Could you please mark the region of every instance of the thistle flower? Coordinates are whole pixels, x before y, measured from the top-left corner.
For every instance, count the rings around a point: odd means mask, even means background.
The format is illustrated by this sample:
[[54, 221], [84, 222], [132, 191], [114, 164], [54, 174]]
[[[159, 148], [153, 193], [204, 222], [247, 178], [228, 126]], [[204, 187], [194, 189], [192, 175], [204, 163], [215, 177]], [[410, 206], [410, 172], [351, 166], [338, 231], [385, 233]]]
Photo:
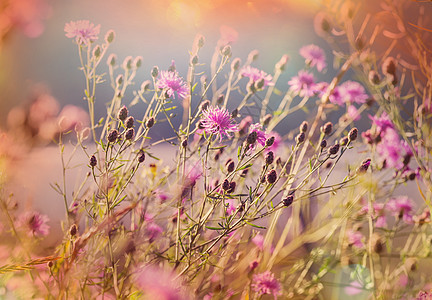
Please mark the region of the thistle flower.
[[264, 88], [266, 86], [271, 86], [275, 84], [272, 81], [272, 76], [268, 74], [263, 71], [256, 68], [249, 66], [245, 66], [240, 72], [240, 76], [249, 78], [251, 82], [255, 83], [260, 81], [263, 80], [264, 85], [260, 88]]
[[364, 244], [362, 240], [364, 239], [364, 237], [362, 233], [358, 231], [348, 230], [347, 234], [348, 240], [349, 245], [355, 246], [356, 248], [360, 248], [364, 247]]
[[46, 215], [42, 215], [37, 212], [26, 212], [20, 216], [18, 222], [19, 226], [30, 236], [44, 236], [48, 235], [50, 226], [47, 224], [49, 219]]
[[365, 103], [368, 97], [363, 86], [359, 83], [354, 81], [346, 81], [340, 86], [339, 91], [340, 89], [341, 96], [344, 102], [354, 103], [358, 103], [360, 104]]
[[414, 206], [412, 200], [410, 199], [406, 196], [400, 196], [395, 198], [394, 198], [389, 201], [386, 206], [394, 215], [396, 218], [403, 219], [404, 222], [409, 224], [412, 223], [413, 218], [412, 214], [413, 206]]
[[76, 43], [79, 45], [87, 45], [92, 42], [98, 39], [98, 35], [100, 31], [100, 25], [95, 26], [95, 25], [87, 20], [80, 20], [75, 22], [73, 21], [66, 23], [64, 29], [66, 37], [71, 38], [75, 38]]
[[127, 119], [128, 114], [128, 110], [126, 106], [122, 106], [118, 112], [117, 118], [122, 121], [125, 121], [126, 117]]
[[266, 135], [264, 131], [262, 131], [262, 125], [258, 123], [256, 123], [249, 126], [249, 132], [250, 134], [254, 132], [256, 133], [256, 141], [262, 146], [264, 146], [266, 142]]
[[234, 123], [229, 113], [225, 108], [221, 108], [210, 106], [207, 110], [203, 111], [202, 124], [204, 131], [208, 134], [213, 134], [217, 137], [219, 137], [220, 142], [224, 136], [231, 137], [230, 133], [239, 131], [237, 124]]
[[293, 77], [292, 78], [288, 83], [290, 86], [290, 90], [291, 90], [299, 94], [300, 97], [308, 97], [313, 96], [316, 91], [316, 87], [315, 80], [313, 74], [302, 70], [300, 71], [299, 71], [298, 75]]
[[159, 75], [158, 81], [156, 83], [156, 87], [159, 89], [165, 89], [168, 96], [175, 98], [175, 92], [182, 99], [186, 98], [189, 94], [189, 91], [186, 82], [178, 75], [177, 71], [161, 71]]
[[264, 294], [272, 294], [276, 300], [278, 295], [281, 295], [281, 286], [277, 279], [275, 279], [274, 275], [271, 271], [267, 271], [259, 274], [255, 274], [253, 277], [252, 289], [260, 296]]
[[312, 67], [316, 66], [317, 70], [321, 72], [326, 66], [325, 57], [324, 51], [319, 47], [313, 44], [302, 47], [300, 50], [300, 55], [305, 58], [306, 64], [310, 65]]

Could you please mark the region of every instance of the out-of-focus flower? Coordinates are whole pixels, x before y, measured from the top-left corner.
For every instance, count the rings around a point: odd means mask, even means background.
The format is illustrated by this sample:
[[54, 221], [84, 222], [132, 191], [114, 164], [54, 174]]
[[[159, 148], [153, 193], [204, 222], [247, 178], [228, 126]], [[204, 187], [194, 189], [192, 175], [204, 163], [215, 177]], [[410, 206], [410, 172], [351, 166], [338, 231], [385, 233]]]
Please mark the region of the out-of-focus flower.
[[258, 123], [256, 123], [249, 126], [249, 134], [253, 132], [255, 132], [257, 136], [257, 137], [256, 141], [262, 146], [264, 146], [266, 141], [267, 137], [264, 131], [262, 131], [262, 125]]
[[238, 130], [238, 125], [234, 123], [229, 112], [225, 108], [221, 108], [212, 106], [210, 106], [207, 110], [203, 111], [202, 124], [206, 133], [209, 134], [213, 134], [217, 137], [219, 137], [220, 142], [224, 136], [231, 137], [230, 133], [237, 132]]
[[412, 210], [414, 205], [411, 199], [410, 199], [406, 196], [400, 196], [390, 200], [387, 204], [387, 208], [392, 212], [396, 218], [402, 219], [406, 223], [411, 224], [413, 220]]
[[264, 84], [263, 87], [267, 86], [271, 86], [275, 84], [272, 81], [272, 76], [263, 71], [256, 68], [249, 66], [245, 66], [240, 72], [240, 76], [249, 78], [251, 82], [255, 83], [261, 80], [264, 80]]
[[178, 75], [177, 71], [161, 71], [159, 77], [158, 81], [156, 83], [156, 87], [159, 89], [164, 89], [169, 97], [175, 97], [175, 92], [182, 99], [186, 98], [189, 94], [189, 91], [186, 82]]
[[79, 107], [72, 105], [68, 105], [63, 108], [58, 117], [60, 127], [61, 131], [65, 132], [74, 129], [80, 130], [81, 129], [89, 124], [89, 117], [87, 112], [83, 109]]
[[348, 243], [358, 248], [360, 248], [364, 247], [363, 241], [362, 241], [364, 237], [362, 233], [358, 231], [348, 230], [347, 235], [348, 239]]
[[356, 121], [360, 119], [360, 114], [357, 109], [354, 105], [349, 105], [347, 109], [347, 116], [352, 120]]
[[300, 55], [305, 58], [305, 62], [312, 67], [316, 66], [317, 70], [321, 72], [326, 66], [325, 57], [324, 51], [319, 47], [313, 44], [302, 47], [300, 50]]
[[262, 295], [266, 294], [273, 295], [276, 300], [277, 296], [282, 294], [281, 291], [281, 286], [279, 282], [274, 276], [274, 274], [270, 271], [266, 271], [266, 272], [254, 275], [253, 278], [252, 288], [258, 295]]
[[252, 237], [252, 241], [256, 246], [259, 250], [263, 251], [264, 247], [264, 239], [263, 235], [262, 235], [258, 233], [253, 239]]
[[49, 219], [46, 215], [42, 215], [37, 212], [25, 212], [18, 218], [18, 223], [22, 230], [26, 232], [30, 236], [44, 236], [48, 235], [50, 226], [46, 223], [48, 223]]
[[298, 72], [298, 76], [294, 76], [288, 83], [290, 86], [290, 90], [291, 90], [297, 93], [302, 97], [308, 97], [313, 96], [316, 91], [316, 86], [313, 74], [302, 70]]
[[354, 103], [358, 103], [360, 104], [365, 103], [368, 97], [363, 86], [359, 83], [354, 81], [345, 81], [340, 87], [341, 98], [342, 98], [344, 102]]
[[75, 38], [76, 43], [80, 45], [87, 45], [92, 42], [98, 39], [98, 37], [100, 30], [100, 25], [95, 26], [95, 25], [87, 20], [79, 20], [75, 22], [73, 21], [65, 24], [64, 30], [66, 33], [66, 37], [71, 38]]
[[223, 24], [220, 28], [220, 31], [221, 37], [218, 43], [218, 45], [222, 47], [226, 45], [229, 45], [236, 42], [238, 39], [238, 32], [234, 29], [228, 26], [224, 25]]
[[362, 292], [363, 291], [363, 287], [361, 283], [357, 281], [352, 281], [349, 286], [345, 287], [344, 290], [347, 295], [353, 296], [358, 294]]

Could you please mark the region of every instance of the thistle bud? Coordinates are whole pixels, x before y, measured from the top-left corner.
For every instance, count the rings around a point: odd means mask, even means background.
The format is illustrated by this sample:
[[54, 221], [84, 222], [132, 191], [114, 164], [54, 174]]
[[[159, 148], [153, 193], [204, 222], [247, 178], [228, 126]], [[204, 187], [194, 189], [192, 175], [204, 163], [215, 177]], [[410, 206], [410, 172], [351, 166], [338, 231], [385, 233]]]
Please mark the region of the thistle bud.
[[230, 57], [232, 53], [231, 47], [232, 46], [228, 45], [224, 47], [223, 47], [221, 51], [221, 52], [223, 56]]
[[265, 81], [262, 77], [261, 79], [255, 82], [254, 85], [254, 86], [256, 90], [260, 90], [264, 87], [265, 83]]
[[305, 138], [305, 134], [306, 133], [302, 132], [298, 134], [295, 139], [297, 144], [300, 144], [304, 142]]
[[233, 193], [235, 190], [236, 186], [236, 182], [234, 181], [232, 181], [231, 183], [230, 181], [230, 185], [228, 191], [227, 189], [227, 193]]
[[228, 159], [226, 163], [226, 169], [228, 173], [229, 173], [233, 172], [235, 168], [235, 164], [233, 160], [232, 159]]
[[266, 154], [265, 159], [266, 166], [267, 165], [269, 165], [273, 163], [274, 159], [274, 153], [271, 151], [270, 151]]
[[200, 104], [199, 109], [200, 111], [204, 111], [208, 109], [210, 105], [210, 101], [209, 100], [205, 100]]
[[285, 207], [289, 207], [293, 202], [294, 197], [291, 195], [289, 195], [289, 196], [283, 199], [283, 204]]
[[90, 158], [89, 163], [91, 167], [95, 167], [97, 164], [97, 159], [95, 155], [92, 155]]
[[132, 116], [128, 116], [130, 117], [126, 118], [125, 123], [124, 121], [126, 128], [132, 128], [134, 125], [134, 117]]
[[234, 72], [238, 70], [240, 66], [241, 60], [239, 58], [235, 58], [232, 62], [231, 64], [231, 68], [232, 72]]
[[337, 154], [339, 150], [340, 146], [339, 144], [336, 144], [332, 146], [328, 149], [329, 154], [332, 155]]
[[231, 113], [231, 118], [233, 118], [233, 119], [237, 117], [238, 115], [238, 110], [236, 107]]
[[410, 257], [406, 259], [404, 265], [407, 271], [410, 272], [410, 271], [412, 272], [417, 270], [417, 259], [413, 257]]
[[142, 56], [138, 56], [134, 59], [133, 64], [136, 67], [134, 68], [138, 68], [142, 66], [143, 57]]
[[346, 136], [342, 138], [342, 140], [341, 138], [339, 142], [340, 146], [346, 146], [348, 144], [349, 138]]
[[131, 140], [133, 137], [135, 133], [134, 128], [130, 128], [126, 130], [125, 135], [125, 139], [127, 140]]
[[269, 184], [271, 184], [275, 183], [277, 178], [277, 174], [275, 170], [273, 169], [269, 171], [266, 176], [266, 179]]
[[157, 66], [154, 66], [151, 72], [151, 76], [154, 78], [157, 78], [159, 73], [159, 70]]
[[253, 50], [249, 53], [248, 58], [248, 62], [252, 62], [257, 60], [259, 55], [259, 51], [255, 49], [256, 50]]
[[326, 147], [327, 145], [327, 141], [324, 139], [323, 139], [320, 144], [320, 146], [322, 149]]
[[187, 138], [184, 138], [181, 143], [181, 146], [184, 148], [186, 148], [188, 144], [188, 142]]
[[365, 159], [357, 170], [357, 174], [362, 174], [366, 173], [370, 165], [371, 161], [371, 159], [366, 159], [366, 161]]
[[382, 72], [384, 73], [382, 74], [395, 76], [396, 74], [396, 62], [394, 58], [392, 57], [387, 57], [384, 61], [382, 65]]
[[358, 135], [358, 129], [356, 128], [352, 128], [349, 133], [348, 136], [350, 141], [355, 141], [357, 139]]
[[105, 38], [106, 43], [110, 44], [111, 43], [114, 41], [115, 37], [115, 32], [112, 30], [110, 30], [106, 33]]
[[230, 189], [230, 183], [226, 178], [222, 184], [222, 188], [225, 192], [226, 191]]
[[224, 95], [222, 94], [220, 95], [219, 95], [217, 99], [217, 103], [218, 105], [222, 105], [224, 102]]
[[117, 56], [115, 54], [111, 54], [107, 59], [107, 64], [111, 66], [114, 66], [116, 64]]
[[265, 145], [266, 147], [270, 147], [274, 144], [275, 138], [276, 137], [272, 136], [266, 140]]
[[93, 55], [95, 58], [99, 58], [101, 54], [101, 49], [99, 45], [97, 45], [93, 50]]
[[69, 232], [70, 236], [72, 236], [72, 237], [76, 235], [78, 232], [78, 228], [76, 224], [74, 224], [70, 227]]
[[308, 127], [308, 123], [307, 121], [303, 121], [299, 128], [300, 130], [300, 132], [307, 132]]
[[141, 92], [145, 92], [149, 90], [150, 88], [150, 82], [151, 81], [148, 80], [144, 81], [141, 85]]
[[117, 76], [116, 79], [116, 85], [119, 86], [123, 83], [123, 74], [122, 76], [121, 74]]
[[371, 70], [368, 75], [369, 82], [374, 85], [378, 85], [380, 82], [380, 78], [377, 72], [373, 70]]
[[123, 121], [127, 118], [128, 114], [128, 110], [126, 106], [122, 106], [118, 112], [117, 117], [119, 120]]
[[143, 163], [145, 159], [145, 152], [142, 150], [140, 150], [138, 154], [138, 157], [137, 158], [139, 163]]
[[289, 56], [285, 54], [286, 55], [283, 55], [281, 59], [279, 61], [275, 66], [275, 68], [281, 71], [284, 71], [288, 62], [289, 58]]
[[252, 131], [251, 134], [250, 132], [247, 138], [247, 143], [250, 145], [254, 145], [257, 140], [257, 133], [256, 131]]
[[197, 34], [199, 35], [196, 35], [195, 39], [195, 43], [198, 48], [198, 49], [203, 47], [205, 42], [205, 39], [203, 35]]
[[132, 56], [127, 56], [124, 60], [122, 64], [123, 69], [128, 70], [132, 69], [132, 62], [133, 64]]
[[108, 142], [112, 143], [116, 142], [117, 139], [119, 134], [117, 130], [115, 129], [112, 130], [108, 133], [107, 138]]
[[146, 124], [147, 128], [150, 128], [154, 126], [155, 121], [154, 117], [150, 117], [147, 121]]
[[198, 57], [199, 56], [196, 55], [192, 56], [190, 61], [191, 65], [196, 65], [198, 62]]
[[321, 132], [325, 134], [325, 135], [329, 135], [332, 131], [333, 127], [331, 126], [333, 126], [331, 122], [328, 122], [326, 123], [320, 128]]
[[272, 118], [272, 115], [270, 114], [266, 114], [264, 117], [262, 122], [264, 126], [267, 126], [270, 122]]

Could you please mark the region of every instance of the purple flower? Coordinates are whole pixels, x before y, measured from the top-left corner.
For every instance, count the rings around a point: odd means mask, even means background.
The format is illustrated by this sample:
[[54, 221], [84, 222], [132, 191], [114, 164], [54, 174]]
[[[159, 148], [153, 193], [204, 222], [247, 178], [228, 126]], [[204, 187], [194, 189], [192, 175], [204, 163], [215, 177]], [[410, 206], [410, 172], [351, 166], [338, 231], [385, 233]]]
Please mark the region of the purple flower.
[[270, 271], [266, 271], [266, 272], [259, 274], [255, 274], [253, 277], [252, 289], [260, 296], [264, 294], [272, 294], [276, 300], [278, 295], [281, 295], [281, 286], [277, 279], [274, 278], [274, 274]]
[[202, 124], [204, 131], [208, 134], [213, 134], [219, 137], [220, 141], [222, 140], [224, 136], [231, 137], [230, 133], [238, 131], [238, 126], [233, 121], [229, 112], [225, 108], [221, 108], [212, 106], [210, 106], [207, 110], [203, 111]]
[[324, 51], [319, 47], [313, 44], [302, 47], [300, 50], [300, 55], [305, 58], [305, 62], [312, 67], [316, 66], [317, 70], [321, 72], [326, 66], [325, 57]]
[[29, 236], [44, 236], [48, 235], [50, 226], [46, 223], [50, 220], [49, 219], [46, 215], [41, 215], [40, 213], [36, 212], [26, 212], [19, 217], [18, 223], [21, 228], [25, 231], [26, 231]]
[[173, 70], [174, 71], [161, 71], [158, 81], [156, 83], [156, 87], [159, 89], [164, 89], [169, 97], [175, 97], [175, 92], [182, 99], [186, 98], [189, 94], [189, 91], [186, 82], [178, 75], [177, 71]]
[[154, 299], [173, 300], [190, 299], [182, 293], [181, 288], [181, 282], [175, 278], [175, 274], [166, 270], [159, 268], [155, 266], [145, 266], [137, 268], [136, 274], [133, 278], [137, 286], [144, 294], [144, 299]]
[[[380, 228], [385, 228], [387, 225], [385, 213], [386, 205], [383, 203], [374, 203], [373, 206], [373, 211], [372, 216], [375, 220], [375, 227]], [[361, 211], [365, 213], [369, 213], [369, 204], [366, 204], [362, 207]]]
[[264, 85], [263, 87], [267, 86], [271, 86], [275, 84], [272, 81], [272, 76], [268, 74], [263, 71], [256, 68], [249, 66], [245, 66], [240, 72], [240, 76], [244, 77], [248, 77], [253, 83], [257, 82], [262, 79], [264, 80]]
[[400, 196], [390, 200], [387, 204], [387, 208], [392, 212], [396, 218], [402, 218], [405, 223], [411, 224], [412, 222], [412, 212], [414, 204], [413, 203], [411, 199], [410, 199], [406, 196]]
[[364, 245], [362, 241], [364, 237], [362, 233], [358, 231], [348, 230], [347, 235], [349, 244], [354, 246], [358, 248], [360, 248], [364, 247]]
[[383, 112], [380, 117], [373, 116], [369, 116], [369, 117], [372, 121], [372, 122], [376, 127], [376, 129], [379, 133], [386, 130], [388, 128], [394, 129], [394, 125], [386, 112]]
[[360, 104], [365, 103], [368, 97], [368, 96], [365, 92], [365, 91], [364, 87], [357, 82], [353, 81], [346, 81], [340, 86], [340, 90], [341, 96], [344, 102], [354, 103], [358, 103]]
[[302, 97], [308, 97], [313, 95], [316, 91], [316, 85], [315, 83], [313, 74], [302, 70], [298, 72], [298, 76], [293, 77], [288, 83], [291, 86], [290, 89], [291, 90], [298, 93]]
[[253, 132], [256, 132], [257, 136], [257, 142], [262, 146], [264, 146], [266, 141], [267, 137], [264, 131], [262, 131], [262, 125], [258, 123], [256, 123], [249, 126], [249, 134]]
[[100, 31], [100, 25], [95, 26], [95, 25], [87, 20], [80, 20], [75, 22], [73, 21], [65, 24], [64, 30], [66, 33], [66, 37], [71, 38], [75, 38], [77, 44], [82, 45], [87, 45], [92, 42], [98, 39], [98, 35]]
[[360, 119], [360, 114], [357, 109], [354, 105], [349, 105], [347, 109], [347, 115], [351, 120], [356, 121]]

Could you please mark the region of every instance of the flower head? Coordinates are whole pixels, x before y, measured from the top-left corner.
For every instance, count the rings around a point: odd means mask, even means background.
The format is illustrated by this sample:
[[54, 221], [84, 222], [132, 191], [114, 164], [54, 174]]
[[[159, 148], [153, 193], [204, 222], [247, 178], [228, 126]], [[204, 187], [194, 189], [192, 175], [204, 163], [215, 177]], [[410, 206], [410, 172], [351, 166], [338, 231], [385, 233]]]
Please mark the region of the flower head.
[[315, 83], [313, 74], [305, 71], [300, 70], [302, 71], [299, 71], [298, 76], [295, 76], [287, 83], [291, 86], [290, 89], [291, 90], [298, 93], [302, 97], [308, 97], [313, 95], [316, 91], [316, 85]]
[[265, 133], [266, 132], [262, 131], [262, 125], [258, 123], [256, 123], [249, 126], [249, 134], [253, 132], [255, 132], [257, 136], [256, 142], [257, 141], [261, 146], [265, 146], [266, 138], [267, 138]]
[[305, 58], [306, 64], [310, 65], [312, 67], [316, 66], [317, 70], [321, 72], [326, 66], [325, 57], [324, 51], [319, 47], [313, 44], [302, 47], [300, 50], [300, 55]]
[[410, 199], [406, 196], [400, 196], [390, 200], [387, 204], [387, 208], [392, 212], [393, 212], [394, 216], [398, 218], [402, 218], [405, 223], [412, 223], [413, 215], [412, 217], [413, 203], [411, 199]]
[[158, 81], [156, 83], [156, 87], [160, 89], [165, 89], [168, 96], [175, 98], [175, 92], [182, 99], [186, 98], [189, 94], [188, 90], [187, 85], [183, 79], [178, 75], [177, 71], [173, 70], [174, 71], [161, 71]]
[[360, 104], [365, 103], [368, 97], [363, 86], [359, 83], [354, 81], [345, 81], [340, 87], [341, 98], [342, 98], [344, 102], [354, 103], [358, 103]]
[[349, 230], [347, 233], [348, 240], [349, 244], [354, 246], [358, 248], [360, 248], [364, 247], [364, 245], [362, 241], [364, 237], [362, 233], [358, 231]]
[[238, 126], [233, 121], [229, 112], [225, 108], [221, 108], [213, 106], [210, 106], [208, 109], [203, 111], [202, 125], [205, 132], [209, 134], [213, 134], [219, 137], [220, 141], [222, 140], [224, 136], [231, 137], [230, 133], [238, 131]]
[[272, 294], [275, 298], [279, 295], [281, 295], [281, 286], [277, 279], [274, 278], [274, 274], [270, 271], [266, 271], [266, 272], [259, 274], [255, 274], [253, 277], [252, 289], [259, 295], [268, 294]]
[[272, 81], [272, 76], [268, 74], [263, 71], [256, 68], [249, 66], [245, 66], [240, 72], [240, 76], [249, 78], [251, 82], [255, 83], [261, 80], [264, 80], [264, 85], [263, 87], [267, 86], [271, 86], [275, 84]]
[[77, 44], [82, 45], [87, 45], [92, 42], [98, 39], [98, 35], [100, 31], [100, 25], [95, 26], [95, 25], [87, 20], [80, 20], [75, 22], [73, 21], [65, 24], [64, 30], [66, 33], [66, 37], [71, 38], [75, 38]]
[[26, 212], [19, 217], [19, 221], [18, 222], [21, 228], [27, 232], [29, 236], [44, 236], [48, 235], [50, 226], [46, 223], [50, 220], [49, 219], [46, 215], [41, 215], [40, 213], [36, 212]]

